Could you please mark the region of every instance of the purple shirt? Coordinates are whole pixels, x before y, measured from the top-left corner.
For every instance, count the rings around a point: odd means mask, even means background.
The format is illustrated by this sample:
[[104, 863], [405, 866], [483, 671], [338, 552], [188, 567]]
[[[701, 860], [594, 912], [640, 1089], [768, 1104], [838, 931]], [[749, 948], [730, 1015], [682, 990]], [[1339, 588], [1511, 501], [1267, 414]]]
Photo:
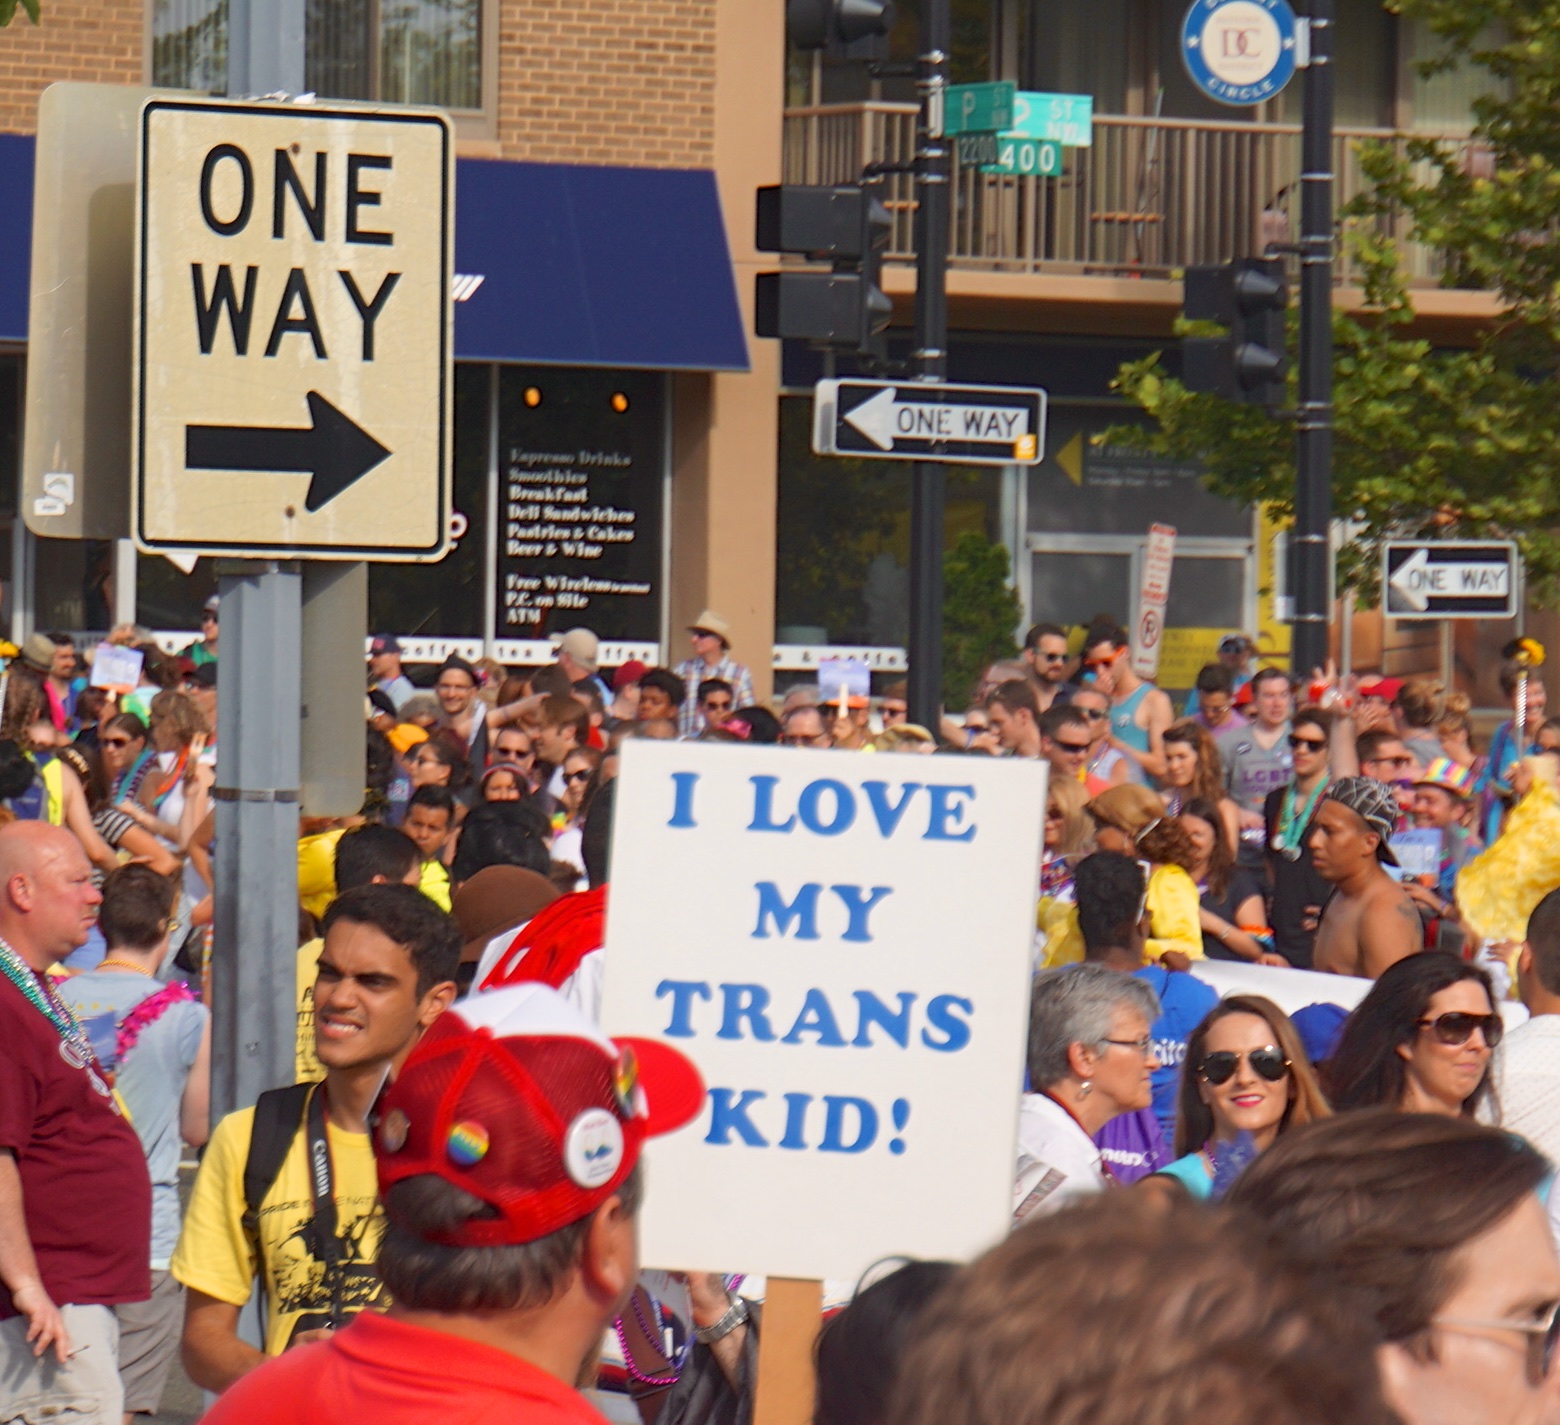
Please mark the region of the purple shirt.
[[1151, 1108], [1122, 1114], [1109, 1121], [1094, 1138], [1104, 1163], [1115, 1180], [1122, 1185], [1129, 1185], [1157, 1171], [1169, 1163], [1170, 1155], [1165, 1145], [1158, 1120]]

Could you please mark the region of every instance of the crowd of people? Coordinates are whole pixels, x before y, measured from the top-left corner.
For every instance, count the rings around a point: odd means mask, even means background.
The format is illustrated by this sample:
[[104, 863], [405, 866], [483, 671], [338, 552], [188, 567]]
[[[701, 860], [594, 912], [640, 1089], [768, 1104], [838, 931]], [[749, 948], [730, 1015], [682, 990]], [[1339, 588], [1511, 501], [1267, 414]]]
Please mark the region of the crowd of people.
[[[663, 1044], [612, 1040], [599, 1027], [615, 774], [624, 743], [638, 738], [1044, 760], [1050, 766], [1035, 898], [1033, 983], [1008, 1237], [974, 1264], [890, 1263], [827, 1322], [817, 1348], [817, 1425], [917, 1425], [932, 1419], [1116, 1420], [1559, 1424], [1560, 1194], [1551, 1193], [1560, 1126], [1560, 724], [1547, 722], [1536, 651], [1517, 647], [1501, 678], [1513, 711], [1479, 755], [1467, 705], [1428, 682], [1318, 674], [1301, 688], [1231, 634], [1183, 707], [1133, 670], [1128, 635], [1108, 618], [1077, 634], [1045, 623], [932, 728], [912, 723], [902, 683], [868, 696], [801, 685], [762, 705], [717, 612], [703, 611], [677, 667], [603, 666], [594, 633], [568, 630], [549, 665], [524, 672], [458, 657], [408, 670], [393, 635], [369, 641], [364, 804], [357, 816], [300, 820], [295, 1079], [211, 1124], [210, 970], [235, 948], [211, 940], [220, 613], [213, 600], [197, 643], [171, 657], [140, 629], [111, 636], [141, 658], [136, 686], [102, 686], [64, 635], [33, 635], [6, 670], [0, 757], [0, 1422], [154, 1416], [176, 1356], [224, 1425], [375, 1410], [390, 1419], [600, 1418], [575, 1386], [642, 1425], [741, 1425], [753, 1412], [763, 1302], [737, 1275], [638, 1271], [639, 1148], [696, 1117], [705, 1097], [695, 1065]], [[181, 1209], [180, 1160], [196, 1149], [201, 1163]], [[1221, 994], [1215, 961], [1247, 977]]]

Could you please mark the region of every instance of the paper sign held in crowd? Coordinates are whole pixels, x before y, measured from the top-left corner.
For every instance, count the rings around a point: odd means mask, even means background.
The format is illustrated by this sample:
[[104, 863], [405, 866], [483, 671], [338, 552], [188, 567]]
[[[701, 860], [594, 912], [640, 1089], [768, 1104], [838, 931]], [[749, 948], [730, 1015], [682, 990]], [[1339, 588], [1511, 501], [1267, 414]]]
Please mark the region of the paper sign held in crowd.
[[1042, 764], [646, 742], [627, 744], [617, 786], [603, 1024], [610, 1032], [663, 1038], [696, 1060], [709, 1088], [697, 1123], [654, 1146], [644, 1234], [646, 1263], [672, 1268], [713, 1266], [780, 1276], [851, 1278], [883, 1255], [967, 1258], [1000, 1236], [1009, 1223], [1016, 1115], [1022, 1072], [1044, 782]]

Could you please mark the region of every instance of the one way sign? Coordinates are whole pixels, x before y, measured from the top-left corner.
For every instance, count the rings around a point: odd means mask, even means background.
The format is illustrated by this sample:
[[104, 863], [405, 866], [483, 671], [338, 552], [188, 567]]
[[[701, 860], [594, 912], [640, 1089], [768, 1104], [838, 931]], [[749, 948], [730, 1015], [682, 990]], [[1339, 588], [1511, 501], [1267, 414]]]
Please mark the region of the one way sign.
[[1385, 614], [1397, 619], [1506, 618], [1514, 617], [1519, 556], [1513, 543], [1502, 541], [1390, 541], [1384, 546], [1383, 583]]
[[139, 547], [157, 553], [393, 560], [437, 560], [447, 548], [450, 522], [451, 305], [453, 165], [450, 121], [440, 112], [156, 97], [143, 105], [138, 159], [131, 527]]
[[1046, 392], [1040, 389], [954, 385], [917, 382], [889, 383], [843, 379], [820, 380], [815, 389], [813, 449], [815, 453], [970, 464], [1039, 464], [1045, 455]]

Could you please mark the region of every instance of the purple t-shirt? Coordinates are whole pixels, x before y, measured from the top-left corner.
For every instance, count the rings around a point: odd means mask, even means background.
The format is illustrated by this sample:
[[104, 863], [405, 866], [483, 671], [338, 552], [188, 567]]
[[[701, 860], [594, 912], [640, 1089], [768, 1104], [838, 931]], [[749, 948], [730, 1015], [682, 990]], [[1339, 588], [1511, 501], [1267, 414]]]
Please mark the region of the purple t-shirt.
[[1170, 1159], [1157, 1118], [1151, 1108], [1124, 1113], [1109, 1121], [1094, 1138], [1104, 1163], [1117, 1182], [1129, 1185], [1157, 1171], [1169, 1163]]

